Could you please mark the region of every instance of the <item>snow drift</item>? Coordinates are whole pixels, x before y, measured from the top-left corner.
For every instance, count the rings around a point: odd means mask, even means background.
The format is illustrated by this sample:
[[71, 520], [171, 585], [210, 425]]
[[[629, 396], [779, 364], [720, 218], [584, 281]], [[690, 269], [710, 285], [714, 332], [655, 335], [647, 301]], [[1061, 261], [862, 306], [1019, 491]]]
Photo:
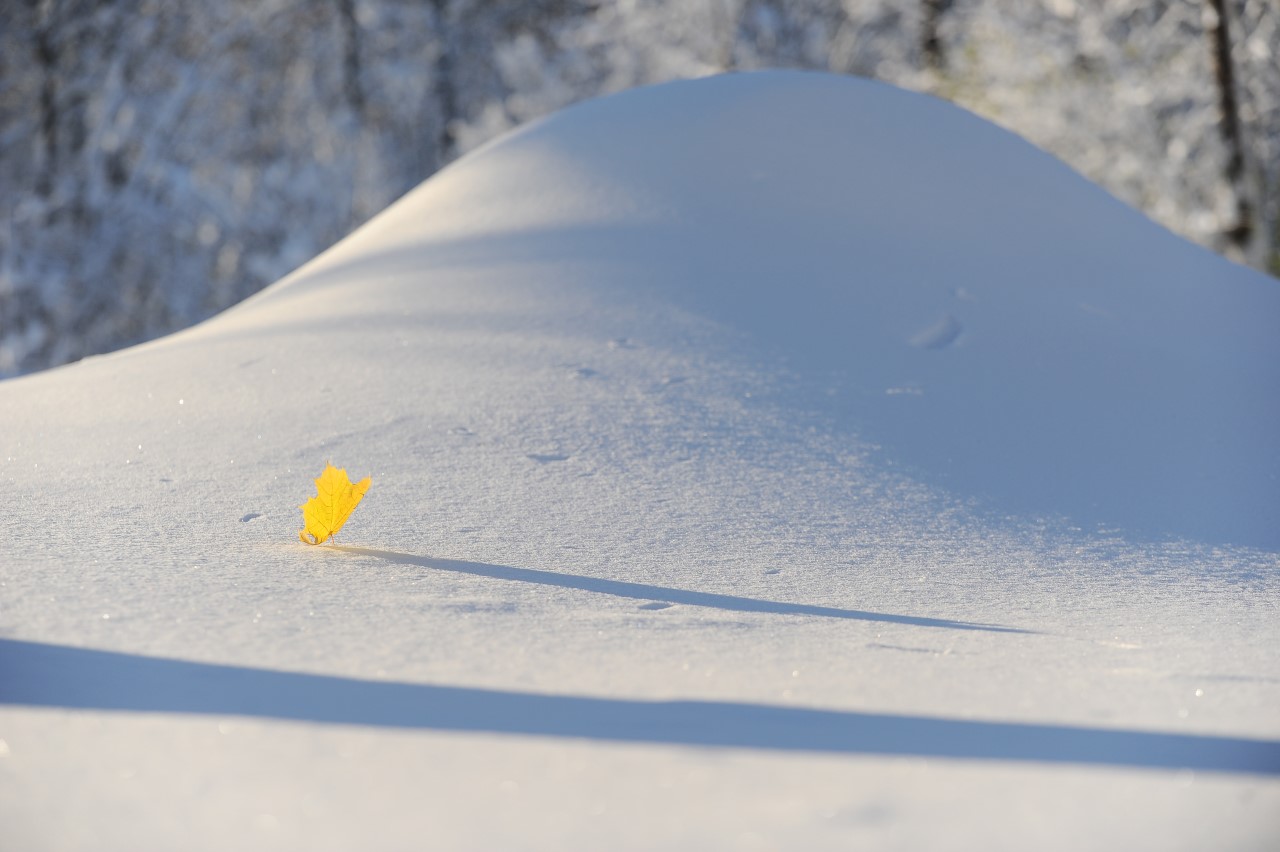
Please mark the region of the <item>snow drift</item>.
[[[515, 133], [456, 163], [298, 272], [215, 320], [161, 341], [0, 385], [0, 437], [7, 493], [0, 693], [7, 778], [0, 811], [26, 845], [107, 848], [412, 848], [425, 836], [452, 848], [730, 846], [944, 845], [959, 838], [982, 848], [1248, 845], [1274, 830], [1277, 762], [1276, 574], [1280, 293], [1273, 282], [1174, 238], [1019, 139], [943, 103], [864, 80], [772, 72], [673, 84], [580, 105]], [[374, 483], [334, 548], [298, 544], [299, 510], [326, 459]], [[1212, 779], [1169, 784], [1176, 767]]]
[[[1042, 152], [958, 108], [883, 86], [835, 77], [730, 78], [685, 89], [678, 98], [662, 87], [583, 105], [512, 135], [452, 168], [247, 310], [265, 312], [310, 294], [357, 263], [367, 272], [358, 299], [428, 306], [436, 270], [468, 266], [526, 268], [552, 262], [573, 269], [584, 287], [664, 302], [749, 335], [761, 353], [827, 393], [811, 404], [844, 429], [881, 445], [884, 459], [962, 497], [983, 497], [1002, 512], [1061, 515], [1134, 533], [1280, 548], [1280, 285], [1169, 234]], [[420, 281], [411, 296], [404, 293], [409, 274]]]

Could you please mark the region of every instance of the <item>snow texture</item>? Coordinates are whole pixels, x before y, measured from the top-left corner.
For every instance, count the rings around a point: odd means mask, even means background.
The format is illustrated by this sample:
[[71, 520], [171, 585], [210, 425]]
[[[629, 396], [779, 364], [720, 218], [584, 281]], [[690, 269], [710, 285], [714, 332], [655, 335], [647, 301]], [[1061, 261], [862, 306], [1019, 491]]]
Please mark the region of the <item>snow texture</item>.
[[0, 4], [0, 329], [0, 378], [39, 370], [153, 339], [206, 319], [296, 269], [448, 163], [507, 130], [584, 99], [639, 86], [736, 70], [804, 68], [868, 77], [944, 97], [1026, 137], [1167, 228], [1258, 269], [1280, 274], [1280, 9], [1275, 0], [1222, 0], [1228, 13], [1220, 22], [1209, 0], [1056, 0], [1034, 3], [1006, 0], [531, 0], [515, 4], [460, 0], [319, 0], [312, 2], [160, 0], [35, 0]]
[[[0, 449], [8, 519], [0, 567], [0, 819], [13, 849], [685, 848], [690, 849], [1269, 849], [1280, 839], [1279, 621], [1280, 291], [1273, 281], [1172, 236], [1022, 140], [942, 101], [855, 78], [777, 72], [669, 84], [581, 104], [509, 135], [456, 162], [297, 273], [201, 326], [130, 350], [0, 384]], [[374, 483], [333, 547], [299, 544], [300, 506], [326, 460]]]

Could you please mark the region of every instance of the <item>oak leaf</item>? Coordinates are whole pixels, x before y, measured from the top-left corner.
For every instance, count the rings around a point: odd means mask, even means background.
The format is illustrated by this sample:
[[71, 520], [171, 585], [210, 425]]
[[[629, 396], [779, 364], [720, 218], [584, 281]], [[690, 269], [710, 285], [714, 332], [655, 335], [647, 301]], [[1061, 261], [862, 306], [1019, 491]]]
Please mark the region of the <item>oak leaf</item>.
[[350, 480], [345, 469], [337, 469], [328, 463], [320, 476], [315, 481], [318, 496], [310, 498], [302, 507], [305, 530], [299, 530], [299, 538], [306, 544], [318, 545], [333, 537], [342, 527], [371, 485], [370, 476], [354, 484]]

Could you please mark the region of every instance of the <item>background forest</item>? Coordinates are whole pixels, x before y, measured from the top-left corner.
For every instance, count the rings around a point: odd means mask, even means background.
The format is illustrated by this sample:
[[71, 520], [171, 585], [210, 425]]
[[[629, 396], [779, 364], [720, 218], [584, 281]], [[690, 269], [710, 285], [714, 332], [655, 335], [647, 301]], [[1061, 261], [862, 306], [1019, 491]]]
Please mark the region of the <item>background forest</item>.
[[952, 100], [1025, 136], [1176, 232], [1260, 269], [1280, 270], [1280, 7], [1272, 0], [570, 0], [221, 0], [6, 0], [0, 11], [0, 377], [38, 370], [155, 337], [208, 317], [264, 287], [323, 250], [439, 168], [504, 131], [576, 101], [647, 83], [762, 67], [812, 68], [871, 77]]

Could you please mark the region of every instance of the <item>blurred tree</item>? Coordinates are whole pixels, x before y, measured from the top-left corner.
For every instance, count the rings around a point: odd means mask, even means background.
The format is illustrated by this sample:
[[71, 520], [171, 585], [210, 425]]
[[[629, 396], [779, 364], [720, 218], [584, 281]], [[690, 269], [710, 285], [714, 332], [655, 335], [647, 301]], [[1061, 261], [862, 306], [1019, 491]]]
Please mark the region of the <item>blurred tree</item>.
[[1245, 151], [1236, 92], [1234, 62], [1232, 55], [1229, 20], [1226, 0], [1207, 0], [1212, 13], [1208, 26], [1213, 52], [1215, 76], [1220, 107], [1220, 129], [1228, 152], [1224, 172], [1225, 179], [1236, 195], [1236, 218], [1224, 232], [1229, 242], [1242, 251], [1246, 251], [1255, 232], [1253, 206], [1243, 185], [1245, 173]]
[[935, 71], [942, 71], [947, 65], [944, 44], [940, 35], [940, 26], [942, 18], [952, 4], [952, 0], [922, 0], [924, 8], [922, 17], [923, 23], [921, 38], [921, 51], [924, 57], [926, 66]]

